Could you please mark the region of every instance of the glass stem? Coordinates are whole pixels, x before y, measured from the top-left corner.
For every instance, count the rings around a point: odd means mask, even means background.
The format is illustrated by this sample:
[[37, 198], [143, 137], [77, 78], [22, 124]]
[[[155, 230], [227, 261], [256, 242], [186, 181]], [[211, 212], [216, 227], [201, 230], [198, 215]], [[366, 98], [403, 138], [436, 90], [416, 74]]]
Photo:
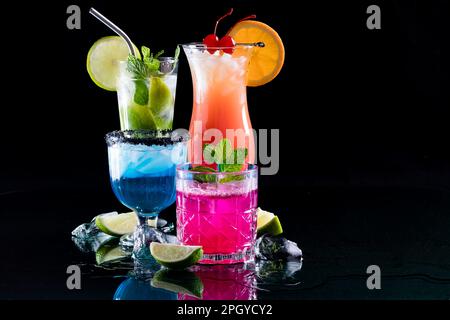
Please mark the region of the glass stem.
[[156, 232], [148, 223], [149, 220], [153, 220], [155, 224], [158, 214], [150, 214], [142, 215], [138, 214], [139, 224], [134, 233], [133, 259], [135, 260], [135, 263], [138, 268], [146, 268], [152, 265], [151, 261], [154, 260], [151, 255], [149, 250], [149, 246], [151, 242], [158, 239]]
[[139, 221], [139, 225], [144, 226], [145, 226], [145, 225], [147, 222], [147, 217], [144, 217], [140, 215], [138, 215]]
[[157, 226], [157, 221], [158, 215], [155, 214], [155, 215], [147, 217], [142, 216], [138, 215], [139, 219], [139, 224], [142, 226], [147, 224], [151, 226]]

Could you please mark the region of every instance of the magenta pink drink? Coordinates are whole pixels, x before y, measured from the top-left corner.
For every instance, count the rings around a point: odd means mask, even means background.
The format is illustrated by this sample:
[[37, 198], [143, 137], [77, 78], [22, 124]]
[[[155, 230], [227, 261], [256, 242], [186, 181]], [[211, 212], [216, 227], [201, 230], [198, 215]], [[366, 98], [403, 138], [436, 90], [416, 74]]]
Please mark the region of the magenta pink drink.
[[[196, 266], [192, 269], [199, 278], [200, 278], [203, 285], [203, 293], [201, 299], [204, 300], [254, 300], [257, 298], [256, 285], [256, 275], [254, 271], [246, 269], [239, 265], [217, 265], [213, 266]], [[187, 294], [179, 293], [178, 296], [178, 300], [199, 300], [199, 298], [193, 297]]]
[[[199, 245], [203, 247], [204, 255], [200, 263], [209, 264], [226, 264], [250, 261], [254, 259], [254, 248], [256, 236], [257, 181], [257, 168], [253, 165], [249, 165], [249, 169], [241, 172], [229, 173], [195, 173], [180, 167], [177, 171], [177, 233], [179, 241], [186, 245]], [[236, 178], [230, 182], [228, 177], [231, 173]], [[207, 174], [211, 178], [204, 178]]]
[[[253, 249], [253, 239], [255, 231], [255, 215], [253, 207], [256, 202], [257, 196], [257, 190], [241, 193], [226, 193], [228, 192], [209, 194], [199, 194], [187, 192], [177, 192], [177, 202], [180, 208], [178, 211], [177, 223], [179, 227], [179, 239], [183, 244], [190, 245], [202, 245], [205, 255], [222, 255], [222, 263], [227, 263], [240, 262], [238, 257], [232, 257], [236, 254], [250, 254]], [[201, 262], [208, 263], [217, 263], [216, 259], [208, 259]]]

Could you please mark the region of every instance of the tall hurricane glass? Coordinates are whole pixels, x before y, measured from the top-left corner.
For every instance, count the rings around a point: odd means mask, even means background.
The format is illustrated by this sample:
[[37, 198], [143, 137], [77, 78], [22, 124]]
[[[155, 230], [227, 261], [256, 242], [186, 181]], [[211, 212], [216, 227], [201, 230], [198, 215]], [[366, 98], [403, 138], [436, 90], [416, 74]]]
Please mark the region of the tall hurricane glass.
[[175, 58], [167, 57], [159, 57], [160, 66], [158, 72], [144, 79], [137, 78], [128, 70], [126, 61], [120, 62], [119, 75], [117, 81], [117, 90], [120, 120], [120, 126], [122, 130], [145, 130], [168, 129], [172, 128], [177, 79], [178, 63]]
[[[147, 220], [156, 220], [160, 212], [175, 202], [175, 178], [176, 166], [186, 161], [187, 151], [187, 137], [167, 130], [150, 131], [139, 130], [137, 131], [116, 131], [106, 134], [106, 140], [108, 147], [109, 170], [111, 183], [114, 193], [120, 202], [137, 213], [140, 223], [134, 234], [134, 243], [133, 256], [136, 266], [144, 270], [154, 262], [149, 251], [149, 243], [157, 238], [154, 229], [150, 227]], [[157, 225], [155, 221], [150, 225]]]
[[234, 148], [248, 148], [247, 162], [254, 163], [255, 159], [253, 132], [248, 110], [246, 89], [247, 85], [247, 71], [250, 58], [253, 53], [253, 46], [240, 45], [235, 48], [232, 54], [224, 53], [222, 48], [207, 48], [217, 50], [212, 55], [202, 43], [183, 44], [183, 48], [188, 60], [192, 76], [193, 86], [193, 109], [190, 126], [191, 141], [189, 151], [189, 162], [196, 164], [204, 164], [202, 157], [203, 145], [211, 143], [217, 143], [204, 134], [208, 129], [214, 129], [224, 137], [228, 137]]

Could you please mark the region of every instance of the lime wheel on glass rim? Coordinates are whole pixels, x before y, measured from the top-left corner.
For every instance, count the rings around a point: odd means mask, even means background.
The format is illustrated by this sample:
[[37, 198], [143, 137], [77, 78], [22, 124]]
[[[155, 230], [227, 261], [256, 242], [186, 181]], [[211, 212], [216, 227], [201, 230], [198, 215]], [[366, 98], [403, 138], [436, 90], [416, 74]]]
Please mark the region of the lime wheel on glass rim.
[[[87, 70], [93, 82], [98, 86], [109, 91], [116, 91], [116, 82], [119, 72], [119, 62], [127, 60], [129, 53], [128, 47], [125, 41], [119, 36], [108, 36], [101, 38], [94, 43], [88, 52], [86, 64]], [[136, 54], [140, 59], [140, 53], [136, 46], [134, 46]]]

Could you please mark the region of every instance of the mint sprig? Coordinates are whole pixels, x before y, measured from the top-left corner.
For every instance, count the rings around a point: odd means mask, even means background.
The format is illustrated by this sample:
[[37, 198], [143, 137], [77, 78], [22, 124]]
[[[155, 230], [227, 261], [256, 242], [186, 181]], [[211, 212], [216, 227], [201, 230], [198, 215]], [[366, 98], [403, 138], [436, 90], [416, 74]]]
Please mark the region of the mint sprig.
[[162, 55], [164, 52], [164, 50], [159, 51], [156, 55], [153, 55], [148, 47], [142, 46], [141, 50], [142, 52], [143, 57], [143, 61], [147, 68], [149, 76], [150, 75], [158, 74], [156, 73], [159, 71], [160, 63], [158, 59], [158, 57]]
[[[229, 140], [225, 138], [219, 141], [216, 145], [210, 144], [204, 145], [203, 152], [203, 158], [205, 162], [211, 164], [215, 163], [217, 166], [217, 171], [209, 167], [199, 166], [194, 168], [195, 171], [202, 170], [201, 172], [237, 172], [241, 170], [248, 153], [248, 148], [239, 148], [233, 149], [233, 148]], [[219, 183], [224, 183], [234, 181], [238, 181], [244, 178], [240, 175], [229, 175], [219, 180]], [[215, 182], [216, 176], [214, 175], [196, 175], [200, 177], [196, 181], [205, 182]]]
[[133, 99], [136, 104], [143, 105], [147, 105], [149, 98], [149, 90], [148, 85], [149, 85], [147, 80], [150, 76], [157, 75], [160, 67], [160, 63], [158, 59], [164, 52], [163, 49], [154, 55], [148, 47], [142, 45], [141, 50], [141, 54], [143, 58], [141, 59], [131, 54], [128, 56], [127, 63], [127, 71], [131, 73], [134, 78], [135, 86], [135, 90]]
[[136, 79], [140, 79], [142, 80], [147, 78], [149, 73], [146, 65], [142, 60], [137, 57], [130, 54], [128, 57], [127, 62], [127, 71], [131, 73]]
[[158, 73], [160, 65], [158, 58], [164, 53], [164, 50], [159, 51], [157, 54], [153, 55], [149, 48], [145, 46], [141, 46], [141, 54], [143, 58], [141, 59], [137, 57], [130, 54], [127, 60], [127, 70], [137, 79], [146, 79], [149, 77]]

